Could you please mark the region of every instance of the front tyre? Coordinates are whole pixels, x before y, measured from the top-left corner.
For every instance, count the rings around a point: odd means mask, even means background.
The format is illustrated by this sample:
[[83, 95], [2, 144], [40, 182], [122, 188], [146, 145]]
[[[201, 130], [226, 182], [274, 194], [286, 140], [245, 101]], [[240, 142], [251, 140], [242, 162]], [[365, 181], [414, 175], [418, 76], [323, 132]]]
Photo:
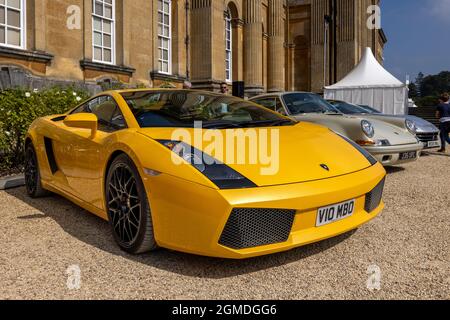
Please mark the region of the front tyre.
[[105, 189], [106, 193], [106, 205], [109, 221], [112, 231], [115, 240], [121, 249], [130, 254], [139, 254], [151, 251], [157, 248], [154, 236], [151, 214], [148, 200], [146, 192], [138, 171], [133, 162], [125, 155], [120, 155], [113, 161], [107, 174], [106, 185]]
[[37, 156], [34, 147], [32, 143], [27, 145], [25, 153], [25, 181], [26, 189], [28, 194], [31, 198], [35, 198], [44, 197], [50, 193], [42, 187], [41, 180], [39, 165], [38, 166]]

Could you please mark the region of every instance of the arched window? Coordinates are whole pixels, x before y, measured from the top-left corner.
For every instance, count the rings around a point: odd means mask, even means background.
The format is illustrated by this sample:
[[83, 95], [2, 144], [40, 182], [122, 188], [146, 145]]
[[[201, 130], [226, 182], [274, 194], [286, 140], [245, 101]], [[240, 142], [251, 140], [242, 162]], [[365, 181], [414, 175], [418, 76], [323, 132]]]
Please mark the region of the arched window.
[[167, 74], [171, 74], [172, 70], [171, 59], [171, 47], [172, 43], [171, 24], [171, 0], [158, 0], [158, 47], [159, 55], [158, 59], [159, 67], [158, 65], [159, 72]]
[[226, 81], [231, 82], [232, 80], [233, 67], [232, 66], [232, 47], [233, 43], [232, 34], [232, 16], [229, 7], [225, 14], [225, 46], [226, 50], [225, 61], [225, 65]]
[[93, 0], [93, 60], [97, 62], [111, 64], [115, 64], [115, 0]]
[[25, 0], [0, 0], [0, 46], [14, 47], [15, 48], [25, 49], [26, 44], [25, 33], [26, 28], [25, 25]]

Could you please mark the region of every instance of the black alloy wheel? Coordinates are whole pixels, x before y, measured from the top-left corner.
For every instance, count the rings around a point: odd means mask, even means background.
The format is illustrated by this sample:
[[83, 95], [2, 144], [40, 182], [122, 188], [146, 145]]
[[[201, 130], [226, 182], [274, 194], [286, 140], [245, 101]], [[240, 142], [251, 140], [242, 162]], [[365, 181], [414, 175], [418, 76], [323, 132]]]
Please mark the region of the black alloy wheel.
[[136, 254], [147, 252], [157, 248], [156, 243], [154, 238], [151, 214], [147, 196], [144, 186], [137, 170], [133, 162], [125, 155], [119, 155], [113, 162], [109, 170], [106, 182], [106, 202], [108, 213], [109, 222], [115, 239], [120, 248], [129, 253]]

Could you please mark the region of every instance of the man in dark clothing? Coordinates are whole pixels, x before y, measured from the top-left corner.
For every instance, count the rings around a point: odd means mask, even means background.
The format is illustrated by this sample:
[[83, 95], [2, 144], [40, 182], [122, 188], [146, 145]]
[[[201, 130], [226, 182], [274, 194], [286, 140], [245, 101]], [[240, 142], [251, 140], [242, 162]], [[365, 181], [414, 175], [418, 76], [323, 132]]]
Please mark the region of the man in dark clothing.
[[446, 142], [450, 144], [450, 103], [449, 104], [450, 97], [448, 93], [446, 93], [441, 96], [439, 100], [440, 104], [438, 105], [437, 110], [436, 117], [440, 119], [440, 135], [441, 139], [442, 147], [438, 152], [445, 152], [446, 148]]
[[228, 84], [224, 82], [225, 83], [221, 83], [220, 88], [220, 93], [227, 95], [229, 91]]

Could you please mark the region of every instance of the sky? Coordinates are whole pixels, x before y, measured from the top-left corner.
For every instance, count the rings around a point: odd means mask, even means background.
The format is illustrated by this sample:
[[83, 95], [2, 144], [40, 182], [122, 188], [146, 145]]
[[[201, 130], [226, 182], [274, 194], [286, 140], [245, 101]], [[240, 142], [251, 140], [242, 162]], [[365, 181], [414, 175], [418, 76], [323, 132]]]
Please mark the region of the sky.
[[408, 73], [412, 81], [414, 81], [418, 73], [422, 71], [425, 75], [432, 74], [436, 74], [442, 71], [450, 71], [450, 0], [382, 0], [382, 26], [388, 38], [388, 42], [385, 48], [384, 57], [385, 59], [384, 66], [400, 80], [404, 82]]

